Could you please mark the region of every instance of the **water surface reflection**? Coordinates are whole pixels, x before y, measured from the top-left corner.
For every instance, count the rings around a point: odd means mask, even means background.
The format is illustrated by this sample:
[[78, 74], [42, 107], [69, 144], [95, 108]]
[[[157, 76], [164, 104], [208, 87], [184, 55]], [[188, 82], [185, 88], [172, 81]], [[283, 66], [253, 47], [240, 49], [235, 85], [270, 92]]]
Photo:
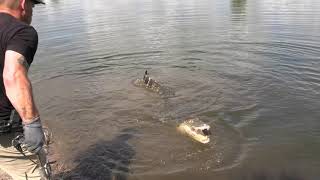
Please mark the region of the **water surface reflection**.
[[[46, 6], [40, 6], [35, 9], [34, 25], [39, 31], [39, 50], [30, 72], [36, 96], [43, 121], [53, 129], [59, 141], [58, 148], [66, 161], [76, 160], [70, 174], [76, 178], [91, 178], [105, 173], [110, 179], [113, 173], [121, 172], [120, 178], [130, 178], [136, 176], [141, 179], [172, 179], [176, 180], [211, 179], [228, 180], [242, 177], [252, 179], [279, 177], [284, 168], [291, 179], [298, 177], [314, 179], [320, 176], [318, 171], [320, 166], [320, 128], [318, 107], [320, 107], [320, 42], [320, 2], [316, 0], [191, 0], [176, 1], [166, 0], [156, 1], [142, 0], [126, 1], [98, 0], [88, 1], [68, 0], [48, 1]], [[207, 113], [207, 121], [215, 130], [213, 142], [209, 148], [201, 148], [188, 139], [179, 135], [175, 130], [175, 125], [189, 116], [199, 116]], [[131, 84], [132, 80], [139, 78], [146, 68], [165, 86], [172, 87], [176, 95], [166, 100], [159, 96], [135, 87]], [[130, 133], [124, 137], [118, 137], [118, 132], [131, 127], [139, 129], [138, 138], [132, 138]], [[263, 173], [251, 174], [251, 169], [262, 169]], [[124, 156], [116, 153], [115, 149], [124, 149]]]

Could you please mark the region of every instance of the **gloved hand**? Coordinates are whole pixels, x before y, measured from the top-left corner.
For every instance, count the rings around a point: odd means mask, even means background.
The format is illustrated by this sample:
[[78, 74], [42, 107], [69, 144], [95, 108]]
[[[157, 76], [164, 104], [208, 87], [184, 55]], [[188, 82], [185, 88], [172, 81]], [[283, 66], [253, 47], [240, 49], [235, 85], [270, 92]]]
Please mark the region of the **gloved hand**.
[[38, 116], [37, 120], [36, 120], [31, 123], [27, 124], [23, 124], [24, 134], [23, 146], [30, 152], [35, 154], [39, 152], [43, 146], [44, 144], [44, 135], [40, 119]]

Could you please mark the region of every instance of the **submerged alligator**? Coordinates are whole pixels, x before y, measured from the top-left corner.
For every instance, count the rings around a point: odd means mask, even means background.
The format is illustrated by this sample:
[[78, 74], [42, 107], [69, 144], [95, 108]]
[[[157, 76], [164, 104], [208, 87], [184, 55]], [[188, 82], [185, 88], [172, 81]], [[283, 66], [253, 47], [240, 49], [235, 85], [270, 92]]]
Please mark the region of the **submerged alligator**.
[[146, 69], [144, 76], [143, 75], [143, 79], [138, 79], [134, 81], [134, 84], [137, 86], [141, 87], [145, 87], [145, 88], [155, 92], [158, 93], [160, 93], [161, 87], [159, 83], [149, 76], [148, 72], [147, 71]]
[[[195, 118], [191, 119], [188, 119], [178, 125], [177, 128], [180, 132], [187, 135], [198, 142], [205, 144], [210, 142], [210, 134], [211, 136], [210, 126], [199, 120], [199, 118]], [[161, 93], [163, 90], [163, 86], [162, 86], [155, 80], [149, 76], [148, 71], [145, 71], [145, 75], [144, 73], [143, 79], [138, 79], [134, 81], [134, 84], [139, 87], [143, 87], [147, 89], [157, 93]]]
[[145, 73], [142, 79], [136, 79], [133, 83], [134, 85], [138, 87], [142, 87], [148, 90], [156, 93], [160, 95], [165, 98], [175, 97], [175, 93], [174, 90], [170, 87], [160, 85], [160, 83], [154, 79], [155, 78], [149, 76], [148, 71], [145, 71]]

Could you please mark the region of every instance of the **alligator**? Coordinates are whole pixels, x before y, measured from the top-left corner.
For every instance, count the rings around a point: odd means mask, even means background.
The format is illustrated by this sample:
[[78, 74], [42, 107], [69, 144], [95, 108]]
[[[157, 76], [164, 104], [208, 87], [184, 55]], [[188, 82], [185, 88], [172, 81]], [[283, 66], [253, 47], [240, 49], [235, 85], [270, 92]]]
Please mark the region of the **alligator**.
[[144, 74], [143, 79], [139, 79], [135, 80], [134, 84], [137, 86], [141, 87], [141, 86], [146, 88], [147, 89], [148, 89], [157, 93], [160, 93], [161, 87], [161, 85], [151, 77], [149, 75], [147, 69]]
[[[206, 124], [199, 120], [199, 118], [195, 118], [191, 119], [188, 119], [178, 125], [177, 128], [182, 133], [187, 135], [198, 142], [205, 144], [210, 142], [210, 137], [211, 133], [210, 130], [210, 126]], [[134, 81], [134, 84], [139, 87], [143, 87], [147, 89], [160, 94], [163, 93], [164, 87], [160, 85], [157, 81], [150, 77], [147, 70], [146, 69], [143, 79], [138, 79]]]
[[210, 142], [210, 134], [211, 136], [210, 126], [206, 124], [199, 120], [199, 118], [191, 118], [193, 119], [188, 119], [178, 125], [177, 129], [184, 134], [188, 135], [188, 136], [197, 141], [201, 143], [206, 144]]

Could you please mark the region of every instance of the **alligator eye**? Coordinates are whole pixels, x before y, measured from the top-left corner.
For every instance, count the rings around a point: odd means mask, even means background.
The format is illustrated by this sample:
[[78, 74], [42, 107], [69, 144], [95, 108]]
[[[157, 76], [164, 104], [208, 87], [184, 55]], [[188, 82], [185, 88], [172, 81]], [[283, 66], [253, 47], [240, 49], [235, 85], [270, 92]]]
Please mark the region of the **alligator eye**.
[[207, 129], [202, 130], [203, 134], [207, 136], [210, 135], [211, 135], [211, 131]]

